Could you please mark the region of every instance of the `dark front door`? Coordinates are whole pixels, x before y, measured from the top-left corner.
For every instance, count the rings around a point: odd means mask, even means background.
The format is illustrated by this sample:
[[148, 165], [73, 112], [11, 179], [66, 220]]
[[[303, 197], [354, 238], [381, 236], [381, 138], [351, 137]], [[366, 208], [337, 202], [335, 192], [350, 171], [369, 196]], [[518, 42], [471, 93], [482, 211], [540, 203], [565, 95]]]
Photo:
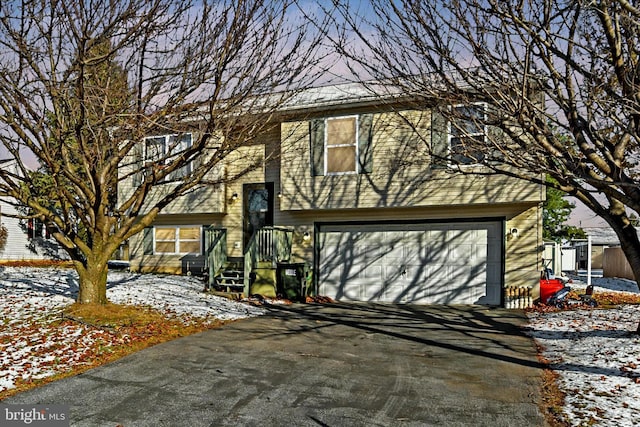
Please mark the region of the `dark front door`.
[[252, 235], [258, 230], [266, 226], [273, 226], [274, 183], [262, 183], [260, 184], [245, 184], [243, 189], [244, 195], [244, 219], [243, 223], [244, 239], [244, 247], [246, 247]]

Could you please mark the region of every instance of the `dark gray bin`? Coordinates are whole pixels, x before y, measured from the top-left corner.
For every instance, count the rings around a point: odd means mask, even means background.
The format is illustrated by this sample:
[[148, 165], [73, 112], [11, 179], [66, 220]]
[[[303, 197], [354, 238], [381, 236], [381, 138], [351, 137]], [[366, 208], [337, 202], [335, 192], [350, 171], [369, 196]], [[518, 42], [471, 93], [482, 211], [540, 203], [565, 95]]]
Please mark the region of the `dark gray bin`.
[[294, 301], [304, 301], [306, 296], [307, 286], [308, 266], [304, 263], [277, 263], [277, 294], [287, 299]]

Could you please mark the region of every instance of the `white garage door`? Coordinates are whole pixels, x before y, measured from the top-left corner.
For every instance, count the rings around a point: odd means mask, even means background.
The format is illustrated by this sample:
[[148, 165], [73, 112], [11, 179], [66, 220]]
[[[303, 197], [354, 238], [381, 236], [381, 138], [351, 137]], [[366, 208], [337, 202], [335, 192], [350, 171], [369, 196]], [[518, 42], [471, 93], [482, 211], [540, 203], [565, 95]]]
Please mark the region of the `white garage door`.
[[480, 222], [410, 224], [320, 225], [317, 240], [319, 255], [319, 294], [339, 300], [434, 304], [476, 304], [497, 305], [501, 303], [502, 252], [502, 234], [503, 226], [501, 221]]

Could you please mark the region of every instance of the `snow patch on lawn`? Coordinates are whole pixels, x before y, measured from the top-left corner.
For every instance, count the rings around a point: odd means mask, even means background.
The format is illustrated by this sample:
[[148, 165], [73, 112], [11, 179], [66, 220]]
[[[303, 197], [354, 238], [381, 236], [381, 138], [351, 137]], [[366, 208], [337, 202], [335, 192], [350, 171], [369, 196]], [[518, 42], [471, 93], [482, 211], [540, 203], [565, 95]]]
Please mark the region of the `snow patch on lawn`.
[[150, 306], [157, 309], [178, 314], [186, 314], [197, 317], [207, 317], [211, 316], [221, 320], [230, 320], [244, 318], [264, 314], [264, 310], [259, 308], [225, 298], [202, 292], [204, 285], [202, 281], [194, 277], [169, 275], [144, 275], [119, 272], [112, 272], [109, 276], [109, 281], [107, 289], [107, 298], [114, 303]]
[[559, 387], [566, 393], [565, 412], [572, 425], [590, 425], [589, 420], [595, 420], [598, 426], [634, 426], [640, 418], [640, 336], [634, 333], [640, 320], [640, 306], [632, 306], [626, 305], [612, 310], [570, 310], [543, 313], [533, 312], [529, 314], [531, 334], [544, 350], [543, 355], [559, 375]]
[[[101, 330], [92, 329], [79, 324], [72, 327], [61, 327], [51, 323], [60, 320], [63, 307], [74, 303], [78, 290], [78, 281], [76, 271], [69, 269], [17, 267], [0, 267], [0, 391], [13, 388], [18, 379], [38, 379], [70, 370], [72, 367], [91, 362], [85, 359], [90, 349], [103, 340], [105, 348], [114, 344], [114, 337]], [[144, 275], [125, 272], [109, 272], [106, 297], [112, 302], [152, 307], [170, 316], [177, 315], [207, 319], [233, 320], [261, 315], [266, 311], [257, 307], [202, 292], [204, 284], [197, 278], [182, 276]], [[127, 344], [127, 335], [116, 338], [118, 344]]]
[[[543, 349], [542, 355], [559, 375], [559, 387], [567, 395], [563, 410], [571, 425], [590, 425], [619, 427], [636, 426], [640, 417], [640, 336], [634, 333], [640, 321], [640, 305], [623, 305], [612, 309], [584, 309], [549, 312], [529, 312], [529, 333]], [[639, 292], [636, 283], [625, 279], [594, 277], [592, 281], [596, 292]], [[569, 284], [574, 290], [585, 290], [586, 278], [574, 276]]]

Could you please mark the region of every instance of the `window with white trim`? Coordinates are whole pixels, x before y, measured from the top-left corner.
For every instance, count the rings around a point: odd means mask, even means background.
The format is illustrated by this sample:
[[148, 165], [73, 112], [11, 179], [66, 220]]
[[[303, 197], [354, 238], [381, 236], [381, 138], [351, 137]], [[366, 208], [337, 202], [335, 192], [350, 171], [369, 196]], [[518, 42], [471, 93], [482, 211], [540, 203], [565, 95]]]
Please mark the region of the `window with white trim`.
[[[144, 138], [144, 156], [145, 166], [156, 166], [161, 167], [174, 161], [178, 155], [182, 154], [186, 150], [190, 148], [192, 144], [192, 133], [185, 133], [183, 134], [177, 134], [153, 136]], [[182, 178], [189, 175], [192, 171], [192, 163], [189, 162], [165, 178], [165, 180], [173, 180]]]
[[372, 146], [373, 130], [373, 114], [361, 114], [360, 115], [338, 116], [334, 117], [314, 119], [309, 122], [311, 172], [312, 176], [329, 175], [362, 174], [372, 172], [373, 156]]
[[352, 116], [348, 117], [329, 118], [325, 119], [326, 130], [325, 135], [325, 172], [327, 175], [334, 174], [357, 173], [357, 157], [358, 139], [357, 116]]
[[461, 105], [451, 107], [452, 111], [452, 119], [449, 123], [449, 150], [451, 162], [455, 164], [474, 164], [482, 162], [484, 158], [481, 148], [485, 146], [486, 142], [486, 104], [482, 103]]
[[154, 245], [153, 252], [156, 254], [201, 254], [202, 250], [201, 246], [201, 226], [156, 226], [154, 229]]

